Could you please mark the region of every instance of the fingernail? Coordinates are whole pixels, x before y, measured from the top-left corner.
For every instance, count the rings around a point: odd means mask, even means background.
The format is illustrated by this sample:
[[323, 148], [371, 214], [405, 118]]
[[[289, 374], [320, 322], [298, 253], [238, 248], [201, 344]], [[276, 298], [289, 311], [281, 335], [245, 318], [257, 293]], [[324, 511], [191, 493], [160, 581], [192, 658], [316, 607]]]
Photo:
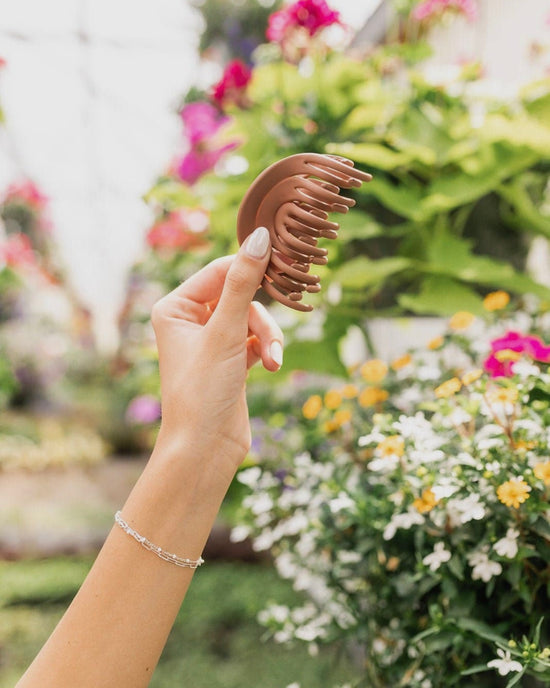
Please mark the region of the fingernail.
[[278, 341], [272, 341], [270, 348], [270, 354], [272, 359], [279, 367], [282, 366], [283, 360], [283, 349], [281, 343]]
[[264, 227], [258, 227], [247, 239], [245, 248], [248, 255], [257, 259], [265, 257], [270, 244], [269, 235], [269, 231]]

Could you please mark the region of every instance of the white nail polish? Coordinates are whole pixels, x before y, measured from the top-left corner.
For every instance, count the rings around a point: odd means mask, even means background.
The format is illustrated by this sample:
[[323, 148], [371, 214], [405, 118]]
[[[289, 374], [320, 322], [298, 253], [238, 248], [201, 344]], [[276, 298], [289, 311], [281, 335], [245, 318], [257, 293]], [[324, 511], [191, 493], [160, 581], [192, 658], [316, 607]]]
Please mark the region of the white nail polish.
[[258, 259], [265, 257], [269, 246], [269, 231], [264, 227], [258, 227], [247, 239], [245, 248], [248, 255]]
[[272, 359], [279, 367], [282, 366], [283, 360], [283, 349], [281, 343], [278, 341], [272, 341], [270, 348], [270, 354]]

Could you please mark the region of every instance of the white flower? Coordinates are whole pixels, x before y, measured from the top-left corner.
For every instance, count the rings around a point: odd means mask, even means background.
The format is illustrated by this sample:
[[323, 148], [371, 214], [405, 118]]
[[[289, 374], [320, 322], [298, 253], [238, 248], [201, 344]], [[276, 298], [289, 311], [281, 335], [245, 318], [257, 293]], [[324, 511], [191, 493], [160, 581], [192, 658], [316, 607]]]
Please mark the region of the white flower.
[[250, 534], [250, 527], [242, 525], [241, 526], [237, 526], [232, 529], [230, 535], [230, 541], [234, 543], [241, 542], [245, 540]]
[[353, 551], [340, 550], [337, 555], [339, 560], [342, 564], [351, 564], [358, 563], [364, 558], [360, 553]]
[[501, 659], [496, 659], [492, 660], [487, 663], [487, 667], [497, 669], [499, 674], [503, 676], [507, 675], [510, 672], [519, 672], [523, 670], [523, 666], [520, 662], [511, 659], [511, 654], [509, 650], [505, 651], [501, 649], [497, 649], [497, 653]]
[[508, 528], [505, 538], [502, 538], [495, 543], [493, 548], [499, 556], [506, 557], [511, 559], [515, 557], [518, 551], [517, 537], [519, 537], [519, 531], [513, 528]]
[[432, 572], [434, 572], [438, 570], [442, 563], [447, 562], [451, 557], [451, 552], [445, 549], [444, 543], [440, 542], [435, 544], [434, 549], [432, 553], [427, 555], [423, 560], [423, 564], [429, 567]]
[[486, 583], [494, 576], [499, 575], [502, 571], [502, 566], [497, 562], [490, 560], [487, 553], [486, 548], [479, 550], [472, 553], [468, 556], [469, 563], [472, 567], [472, 580], [481, 580]]
[[386, 540], [391, 540], [395, 535], [398, 528], [409, 529], [414, 525], [419, 525], [425, 522], [425, 518], [416, 509], [410, 508], [407, 512], [393, 515], [390, 521], [387, 525], [383, 533], [383, 538]]
[[262, 472], [258, 466], [256, 466], [240, 471], [237, 475], [237, 480], [243, 484], [253, 488], [258, 482], [261, 476]]
[[340, 492], [337, 498], [335, 498], [329, 501], [329, 506], [332, 513], [338, 513], [343, 510], [353, 510], [355, 506], [355, 502], [349, 497], [349, 495], [343, 492]]
[[453, 499], [448, 502], [447, 509], [452, 526], [456, 526], [467, 523], [472, 520], [481, 520], [485, 515], [485, 508], [480, 501], [479, 495], [474, 493], [463, 499]]

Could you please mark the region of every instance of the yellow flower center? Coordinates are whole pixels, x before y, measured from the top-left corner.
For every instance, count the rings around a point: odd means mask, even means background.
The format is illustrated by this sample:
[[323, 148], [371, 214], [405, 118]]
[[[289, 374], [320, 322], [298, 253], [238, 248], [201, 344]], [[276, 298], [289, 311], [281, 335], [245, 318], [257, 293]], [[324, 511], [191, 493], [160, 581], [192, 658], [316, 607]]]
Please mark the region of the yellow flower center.
[[435, 496], [432, 490], [429, 488], [424, 490], [421, 497], [415, 499], [413, 503], [413, 507], [417, 509], [420, 513], [426, 513], [430, 511], [437, 505], [438, 501]]
[[373, 359], [365, 362], [360, 368], [360, 372], [365, 381], [372, 384], [376, 384], [382, 381], [385, 377], [388, 371], [388, 367], [386, 363], [378, 359]]
[[550, 485], [550, 461], [537, 463], [534, 467], [534, 474], [536, 478], [543, 481], [546, 486]]
[[384, 456], [391, 456], [395, 455], [399, 457], [403, 455], [404, 451], [404, 441], [402, 437], [398, 435], [389, 436], [380, 442], [377, 447], [377, 451]]
[[475, 317], [472, 313], [465, 311], [459, 311], [452, 316], [449, 322], [449, 327], [454, 330], [463, 330], [469, 328], [475, 319]]
[[406, 354], [396, 359], [391, 363], [391, 367], [395, 370], [399, 370], [407, 366], [412, 362], [412, 358], [410, 354]]
[[337, 409], [341, 405], [342, 401], [342, 396], [339, 391], [334, 390], [330, 390], [326, 392], [324, 398], [324, 402], [327, 409], [332, 410]]
[[322, 408], [322, 398], [318, 395], [312, 395], [307, 399], [302, 408], [302, 413], [306, 419], [311, 420], [315, 419], [318, 415]]
[[456, 377], [454, 377], [444, 382], [435, 389], [435, 394], [437, 398], [447, 398], [453, 395], [459, 391], [462, 385], [461, 381]]
[[359, 404], [363, 407], [368, 407], [373, 406], [384, 401], [389, 397], [389, 393], [385, 390], [375, 387], [367, 387], [360, 393], [359, 398]]
[[514, 351], [510, 349], [502, 349], [502, 350], [495, 352], [495, 357], [499, 362], [516, 361], [521, 360], [521, 353]]

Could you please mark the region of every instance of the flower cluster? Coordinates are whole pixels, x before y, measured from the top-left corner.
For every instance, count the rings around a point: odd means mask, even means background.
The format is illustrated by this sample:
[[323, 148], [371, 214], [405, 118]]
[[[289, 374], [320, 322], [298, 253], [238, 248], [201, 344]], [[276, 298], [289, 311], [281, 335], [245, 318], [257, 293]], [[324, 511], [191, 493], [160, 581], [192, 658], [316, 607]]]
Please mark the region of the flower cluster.
[[225, 68], [222, 77], [212, 88], [211, 97], [214, 102], [222, 109], [229, 104], [234, 104], [240, 107], [245, 107], [248, 103], [246, 96], [247, 87], [252, 77], [252, 69], [241, 60], [237, 59], [228, 63]]
[[229, 121], [228, 117], [220, 113], [215, 106], [207, 102], [196, 102], [186, 105], [181, 111], [181, 117], [184, 125], [185, 133], [189, 146], [187, 153], [173, 164], [173, 168], [178, 177], [188, 185], [193, 185], [206, 173], [212, 170], [224, 154], [237, 147], [237, 141], [219, 141], [220, 132]]
[[414, 7], [412, 14], [413, 18], [419, 21], [428, 21], [437, 20], [449, 12], [462, 15], [470, 21], [476, 20], [477, 14], [477, 4], [476, 0], [423, 0]]
[[[296, 457], [286, 464], [265, 462], [241, 472], [240, 479], [252, 489], [244, 501], [247, 527], [240, 527], [236, 536], [253, 535], [256, 550], [272, 549], [278, 571], [309, 595], [309, 601], [297, 610], [273, 606], [261, 615], [279, 642], [301, 639], [313, 645], [344, 635], [361, 644], [372, 685], [446, 686], [458, 684], [462, 674], [496, 670], [484, 685], [502, 685], [498, 676], [536, 671], [538, 676], [549, 677], [548, 650], [538, 648], [526, 657], [509, 648], [505, 637], [532, 637], [548, 605], [550, 461], [550, 372], [545, 352], [549, 336], [543, 325], [548, 316], [513, 310], [500, 291], [485, 298], [486, 317], [462, 312], [452, 317], [443, 335], [389, 363], [371, 358], [354, 372], [352, 379], [309, 396], [303, 403], [302, 445]], [[490, 362], [501, 351], [514, 353], [513, 364], [495, 374]], [[495, 642], [501, 651], [495, 660]]]
[[202, 208], [184, 208], [170, 212], [164, 217], [156, 221], [147, 234], [146, 240], [148, 245], [154, 249], [171, 251], [176, 250], [187, 250], [205, 245], [205, 236], [209, 228], [209, 212]]

